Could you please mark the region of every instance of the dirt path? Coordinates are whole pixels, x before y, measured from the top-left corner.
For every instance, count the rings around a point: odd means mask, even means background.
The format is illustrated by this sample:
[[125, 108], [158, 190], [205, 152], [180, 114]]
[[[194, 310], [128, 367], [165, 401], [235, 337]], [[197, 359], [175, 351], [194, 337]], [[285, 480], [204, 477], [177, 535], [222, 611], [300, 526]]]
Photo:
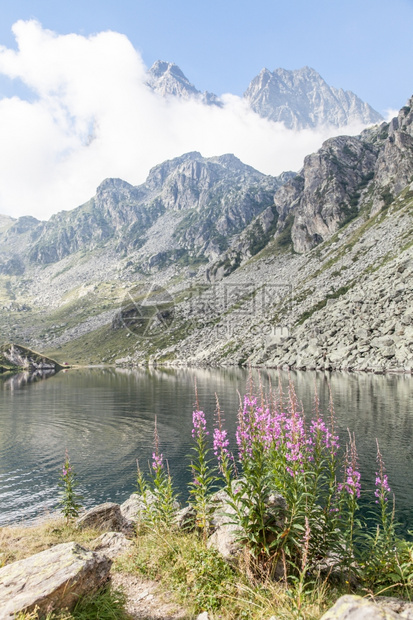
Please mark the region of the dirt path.
[[139, 576], [123, 573], [112, 573], [112, 582], [115, 587], [122, 587], [127, 597], [128, 602], [126, 608], [134, 620], [190, 620], [194, 617], [189, 615], [184, 609], [180, 608], [168, 598], [166, 594], [159, 594], [157, 585], [154, 581], [145, 580]]

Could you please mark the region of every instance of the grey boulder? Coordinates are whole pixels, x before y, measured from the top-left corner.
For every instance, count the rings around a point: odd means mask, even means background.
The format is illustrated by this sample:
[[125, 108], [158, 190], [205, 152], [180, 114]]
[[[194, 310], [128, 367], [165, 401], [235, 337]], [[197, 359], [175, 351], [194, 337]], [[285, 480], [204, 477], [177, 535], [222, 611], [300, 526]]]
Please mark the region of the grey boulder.
[[100, 553], [88, 551], [75, 542], [60, 544], [30, 557], [5, 566], [0, 571], [0, 620], [13, 618], [22, 612], [30, 612], [37, 609], [40, 614], [64, 608], [71, 610], [81, 596], [95, 592], [108, 580], [112, 561]]
[[94, 507], [87, 511], [76, 520], [76, 527], [80, 529], [91, 528], [102, 531], [121, 532], [129, 532], [132, 526], [132, 524], [122, 515], [120, 506], [115, 503], [108, 502]]

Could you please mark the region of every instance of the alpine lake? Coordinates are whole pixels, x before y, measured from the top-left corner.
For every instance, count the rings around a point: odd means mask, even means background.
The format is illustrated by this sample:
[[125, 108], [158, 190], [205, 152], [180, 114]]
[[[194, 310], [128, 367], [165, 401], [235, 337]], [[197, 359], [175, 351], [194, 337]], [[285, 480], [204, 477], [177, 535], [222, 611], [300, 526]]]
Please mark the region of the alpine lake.
[[[0, 526], [29, 521], [56, 509], [59, 499], [58, 481], [67, 448], [76, 475], [83, 505], [89, 507], [106, 501], [123, 502], [136, 490], [136, 460], [145, 472], [152, 455], [155, 419], [160, 439], [160, 450], [168, 461], [172, 476], [183, 501], [187, 499], [186, 485], [191, 477], [189, 465], [192, 442], [191, 432], [196, 382], [200, 407], [206, 414], [211, 438], [217, 394], [234, 449], [239, 400], [247, 388], [249, 371], [241, 368], [215, 369], [185, 369], [149, 368], [134, 370], [104, 367], [64, 370], [52, 376], [31, 376], [26, 373], [0, 376]], [[312, 418], [315, 384], [320, 401], [320, 410], [329, 418], [329, 396], [331, 387], [341, 446], [346, 444], [349, 430], [355, 434], [366, 504], [374, 501], [377, 438], [384, 458], [391, 488], [395, 495], [396, 518], [405, 534], [413, 527], [413, 378], [407, 375], [305, 372], [279, 373], [271, 370], [252, 370], [254, 383], [278, 389], [279, 376], [286, 393], [290, 376], [309, 422]]]

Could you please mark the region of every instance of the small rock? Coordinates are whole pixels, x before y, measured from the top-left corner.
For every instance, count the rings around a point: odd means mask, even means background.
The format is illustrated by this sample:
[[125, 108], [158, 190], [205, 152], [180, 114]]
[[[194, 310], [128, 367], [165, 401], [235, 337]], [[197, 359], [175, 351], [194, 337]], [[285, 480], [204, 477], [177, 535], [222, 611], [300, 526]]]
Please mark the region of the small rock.
[[133, 522], [139, 521], [140, 515], [144, 507], [142, 499], [137, 493], [133, 493], [126, 501], [121, 504], [120, 508], [122, 516], [126, 519]]

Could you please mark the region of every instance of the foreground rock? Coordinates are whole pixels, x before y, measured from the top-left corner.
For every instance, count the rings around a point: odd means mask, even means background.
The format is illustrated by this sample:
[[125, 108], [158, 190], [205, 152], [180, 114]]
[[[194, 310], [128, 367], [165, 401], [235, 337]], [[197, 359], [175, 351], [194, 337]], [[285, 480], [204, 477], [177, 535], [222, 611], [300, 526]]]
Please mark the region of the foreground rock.
[[76, 527], [80, 529], [91, 528], [103, 531], [130, 533], [133, 527], [131, 522], [122, 515], [121, 508], [117, 503], [107, 502], [106, 503], [93, 507], [76, 520]]
[[[134, 493], [122, 504], [120, 506], [120, 511], [123, 518], [133, 526], [133, 524], [139, 524], [145, 516], [145, 512], [148, 508], [150, 511], [152, 507], [156, 508], [157, 500], [156, 496], [152, 493], [149, 490], [146, 497], [146, 504], [141, 495]], [[175, 500], [174, 505], [176, 512], [180, 511], [180, 503]]]
[[[321, 620], [400, 620], [401, 618], [408, 619], [413, 618], [409, 604], [395, 606], [385, 601], [380, 601], [380, 605], [371, 601], [354, 595], [345, 595], [340, 598], [331, 609], [322, 616]], [[396, 613], [395, 608], [403, 611]]]
[[81, 596], [95, 592], [108, 580], [112, 561], [103, 555], [93, 552], [87, 551], [79, 545], [73, 542], [58, 545], [28, 558], [6, 566], [0, 570], [0, 620], [14, 618], [19, 612], [30, 612], [37, 608], [40, 613], [46, 613], [50, 611], [65, 608], [71, 610]]

